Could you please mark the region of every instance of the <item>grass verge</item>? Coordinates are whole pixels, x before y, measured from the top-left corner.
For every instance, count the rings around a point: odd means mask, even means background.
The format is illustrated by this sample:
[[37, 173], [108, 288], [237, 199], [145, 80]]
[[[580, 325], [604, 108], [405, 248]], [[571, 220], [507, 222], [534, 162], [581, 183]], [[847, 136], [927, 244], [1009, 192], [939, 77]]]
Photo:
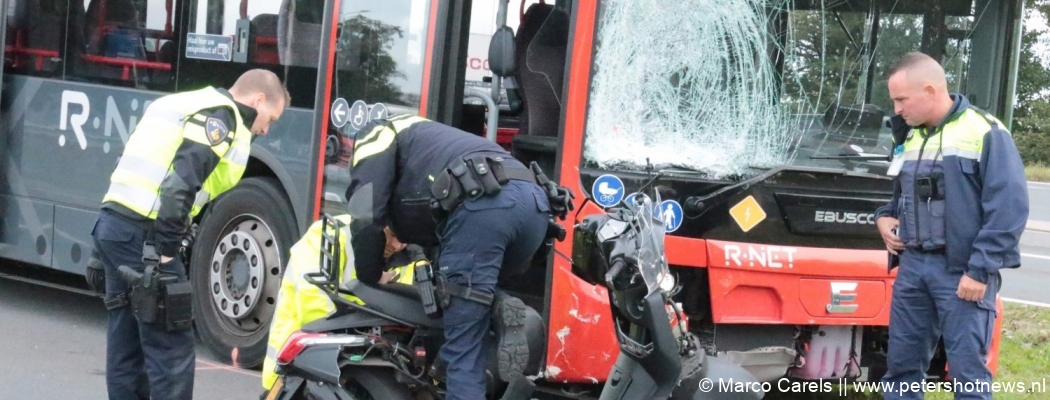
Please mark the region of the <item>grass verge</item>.
[[1026, 176], [1029, 181], [1050, 182], [1050, 167], [1049, 167], [1040, 163], [1031, 165], [1025, 167]]
[[[1000, 344], [999, 370], [994, 380], [1002, 386], [1013, 385], [1014, 389], [1010, 391], [1003, 389], [993, 395], [995, 399], [1010, 400], [1025, 400], [1050, 399], [1050, 390], [1047, 386], [1050, 382], [1050, 308], [1044, 308], [1004, 302], [1004, 318]], [[764, 399], [774, 400], [829, 400], [833, 399], [864, 400], [882, 399], [881, 394], [875, 393], [861, 393], [852, 391], [853, 384], [847, 384], [846, 396], [841, 396], [839, 386], [833, 386], [832, 393], [777, 393], [777, 384], [773, 381], [773, 392], [768, 393]], [[932, 400], [949, 400], [953, 398], [952, 393], [942, 392], [930, 392], [924, 398]], [[1024, 383], [1026, 390], [1022, 392], [1017, 389], [1019, 383]], [[1042, 387], [1032, 390], [1033, 382], [1040, 383]]]

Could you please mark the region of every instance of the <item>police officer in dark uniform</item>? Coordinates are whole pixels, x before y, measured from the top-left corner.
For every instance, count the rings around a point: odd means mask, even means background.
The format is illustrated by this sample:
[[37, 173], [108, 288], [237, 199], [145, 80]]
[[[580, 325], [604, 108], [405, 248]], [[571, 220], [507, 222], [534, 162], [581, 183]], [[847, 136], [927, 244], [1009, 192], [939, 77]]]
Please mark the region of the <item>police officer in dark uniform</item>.
[[890, 254], [890, 269], [900, 265], [892, 292], [886, 374], [882, 380], [895, 388], [884, 393], [886, 399], [923, 399], [922, 392], [903, 388], [918, 388], [924, 379], [939, 338], [943, 339], [956, 399], [992, 399], [992, 375], [986, 364], [997, 313], [996, 299], [1001, 283], [1001, 269], [1020, 267], [1019, 238], [1028, 219], [1028, 201], [1024, 168], [1015, 143], [1000, 121], [970, 104], [965, 96], [949, 93], [944, 70], [937, 61], [922, 53], [908, 53], [890, 70], [888, 86], [897, 116], [893, 117], [895, 153], [889, 174], [896, 176], [893, 200], [876, 211], [876, 223]]
[[481, 349], [493, 318], [500, 323], [495, 327], [500, 334], [499, 377], [508, 382], [523, 371], [528, 360], [528, 350], [523, 331], [524, 305], [519, 298], [497, 295], [496, 286], [500, 278], [522, 271], [547, 238], [553, 215], [563, 218], [571, 207], [572, 194], [524, 165], [495, 143], [455, 128], [414, 116], [399, 116], [385, 120], [374, 120], [357, 133], [351, 167], [351, 183], [347, 191], [351, 221], [352, 247], [356, 258], [357, 278], [365, 284], [375, 284], [383, 273], [384, 227], [390, 225], [400, 241], [438, 249], [437, 263], [448, 301], [442, 311], [445, 339], [438, 359], [447, 364], [447, 400], [480, 400], [485, 398], [485, 358]]
[[[106, 377], [109, 399], [192, 399], [195, 361], [189, 288], [185, 268], [178, 255], [191, 218], [199, 213], [205, 204], [236, 184], [246, 168], [253, 134], [265, 135], [271, 123], [278, 120], [290, 98], [276, 75], [266, 70], [252, 70], [243, 74], [228, 91], [211, 87], [162, 97], [149, 105], [128, 141], [110, 182], [93, 232], [94, 242], [103, 269], [105, 301], [108, 312]], [[99, 289], [98, 274], [88, 271], [89, 284]], [[121, 273], [120, 266], [131, 268], [132, 274]]]

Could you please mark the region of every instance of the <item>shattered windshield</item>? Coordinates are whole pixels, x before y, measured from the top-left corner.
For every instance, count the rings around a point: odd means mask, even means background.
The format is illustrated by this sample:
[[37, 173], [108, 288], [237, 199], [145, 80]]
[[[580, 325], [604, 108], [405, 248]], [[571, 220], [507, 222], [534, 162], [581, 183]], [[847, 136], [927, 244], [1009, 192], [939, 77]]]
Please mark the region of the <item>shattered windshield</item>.
[[933, 0], [929, 3], [899, 0], [722, 0], [718, 1], [612, 0], [601, 2], [588, 113], [584, 157], [585, 166], [614, 170], [636, 170], [645, 167], [647, 159], [659, 167], [693, 170], [710, 179], [741, 179], [783, 165], [838, 168], [879, 173], [889, 164], [869, 156], [890, 154], [890, 134], [885, 122], [894, 112], [886, 87], [886, 70], [901, 56], [910, 51], [924, 51], [944, 64], [953, 93], [966, 90], [974, 16], [983, 13], [969, 1]]

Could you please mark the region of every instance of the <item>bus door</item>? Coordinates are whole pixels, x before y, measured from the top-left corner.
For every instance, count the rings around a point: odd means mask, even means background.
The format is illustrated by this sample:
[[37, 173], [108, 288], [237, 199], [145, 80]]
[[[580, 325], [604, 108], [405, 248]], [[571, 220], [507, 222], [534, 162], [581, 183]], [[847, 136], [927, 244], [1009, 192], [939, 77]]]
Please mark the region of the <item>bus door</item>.
[[361, 0], [336, 0], [334, 16], [335, 21], [329, 33], [326, 82], [325, 87], [325, 101], [318, 106], [323, 123], [321, 131], [327, 141], [322, 163], [324, 179], [322, 212], [337, 214], [346, 212], [346, 190], [350, 184], [349, 168], [352, 161], [352, 150], [357, 131], [372, 120], [400, 114], [422, 115], [426, 95], [424, 66], [428, 56], [428, 39], [437, 0], [395, 0], [380, 2]]

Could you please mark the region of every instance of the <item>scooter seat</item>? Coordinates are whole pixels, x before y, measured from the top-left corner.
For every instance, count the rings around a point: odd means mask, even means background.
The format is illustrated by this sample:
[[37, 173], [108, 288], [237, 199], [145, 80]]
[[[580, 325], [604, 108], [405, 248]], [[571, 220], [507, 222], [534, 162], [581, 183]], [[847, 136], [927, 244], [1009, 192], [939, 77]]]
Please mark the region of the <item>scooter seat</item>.
[[376, 326], [387, 326], [397, 323], [388, 319], [368, 314], [364, 312], [357, 311], [328, 317], [312, 321], [304, 325], [300, 328], [303, 332], [312, 333], [321, 333], [342, 330], [362, 328], [368, 328]]
[[388, 283], [374, 286], [384, 292], [390, 293], [421, 303], [421, 298], [417, 288], [410, 285], [399, 283]]
[[432, 319], [425, 313], [417, 290], [413, 286], [401, 284], [368, 285], [356, 280], [352, 280], [346, 285], [349, 292], [364, 302], [367, 307], [400, 320], [416, 325], [440, 329], [443, 325], [441, 319]]

